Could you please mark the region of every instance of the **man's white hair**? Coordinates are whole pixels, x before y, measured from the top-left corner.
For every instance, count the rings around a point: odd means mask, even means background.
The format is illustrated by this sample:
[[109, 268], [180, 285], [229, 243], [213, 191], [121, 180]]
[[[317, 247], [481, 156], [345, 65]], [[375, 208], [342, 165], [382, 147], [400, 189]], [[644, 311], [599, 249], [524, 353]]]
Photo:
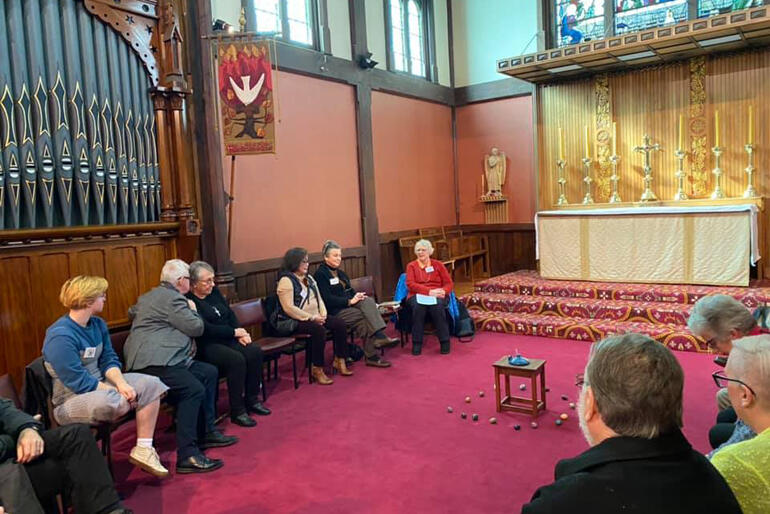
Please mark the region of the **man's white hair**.
[[166, 261], [161, 271], [160, 280], [174, 285], [181, 277], [189, 277], [189, 265], [184, 261], [180, 259], [172, 259], [167, 261]]

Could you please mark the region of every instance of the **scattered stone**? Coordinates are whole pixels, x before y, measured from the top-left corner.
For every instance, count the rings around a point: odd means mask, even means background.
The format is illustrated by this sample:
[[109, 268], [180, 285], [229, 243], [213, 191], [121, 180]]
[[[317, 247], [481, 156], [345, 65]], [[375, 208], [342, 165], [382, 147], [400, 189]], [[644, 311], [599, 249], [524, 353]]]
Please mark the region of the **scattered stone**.
[[526, 390], [526, 384], [520, 384], [519, 387], [519, 389], [523, 391]]
[[566, 420], [568, 419], [568, 415], [565, 413], [561, 413], [559, 417], [562, 419], [560, 420]]
[[471, 401], [471, 397], [470, 396], [466, 396], [465, 398], [465, 402], [468, 403], [472, 402]]
[[484, 391], [479, 391], [479, 397], [483, 398], [485, 395]]
[[462, 412], [460, 416], [461, 416], [462, 419], [467, 419], [467, 414], [464, 412]]
[[570, 409], [574, 409], [573, 410], [576, 408], [576, 404], [572, 402], [570, 402], [569, 405]]
[[515, 431], [519, 431], [521, 428], [522, 427], [518, 424], [515, 424], [513, 427]]
[[493, 417], [489, 419], [490, 424], [497, 424], [497, 419], [494, 417]]
[[557, 426], [561, 426], [563, 423], [562, 419], [557, 419], [556, 418], [555, 423]]
[[447, 412], [449, 413], [453, 413], [453, 408], [450, 406], [447, 407]]
[[561, 395], [561, 399], [564, 401], [568, 401], [569, 399], [567, 395]]
[[474, 421], [478, 421], [479, 417], [478, 414], [474, 414], [476, 413], [472, 414], [472, 420]]
[[532, 427], [530, 428], [537, 429], [538, 427], [538, 426], [537, 422], [533, 422], [535, 421], [531, 422], [530, 426]]

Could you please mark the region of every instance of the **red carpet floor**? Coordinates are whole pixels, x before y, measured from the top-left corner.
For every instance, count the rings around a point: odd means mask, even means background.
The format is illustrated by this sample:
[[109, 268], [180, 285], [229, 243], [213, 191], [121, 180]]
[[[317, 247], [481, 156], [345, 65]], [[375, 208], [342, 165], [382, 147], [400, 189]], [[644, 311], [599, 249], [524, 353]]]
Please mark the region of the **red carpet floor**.
[[[578, 454], [586, 448], [574, 413], [560, 395], [575, 399], [574, 375], [583, 370], [589, 344], [582, 342], [482, 333], [471, 344], [454, 343], [451, 355], [439, 355], [436, 339], [428, 338], [422, 356], [413, 358], [404, 347], [387, 352], [395, 367], [384, 370], [355, 365], [353, 378], [336, 377], [331, 387], [303, 384], [295, 391], [291, 384], [290, 361], [284, 357], [279, 382], [268, 382], [270, 417], [260, 417], [257, 428], [247, 429], [223, 423], [224, 431], [242, 437], [237, 446], [209, 451], [209, 456], [225, 459], [225, 468], [210, 474], [175, 476], [161, 482], [132, 467], [126, 459], [134, 440], [133, 424], [121, 429], [114, 441], [116, 480], [127, 505], [139, 513], [337, 513], [356, 512], [379, 513], [477, 513], [518, 512], [537, 487], [552, 480], [554, 465], [558, 459]], [[538, 417], [539, 428], [531, 429], [527, 415], [495, 412], [492, 362], [518, 348], [524, 356], [547, 358], [548, 412]], [[674, 352], [686, 371], [685, 433], [698, 451], [708, 451], [707, 433], [715, 414], [711, 356], [696, 353]], [[173, 470], [175, 458], [173, 435], [160, 430], [156, 442], [164, 462]], [[562, 411], [570, 416], [562, 427], [555, 426], [554, 421]], [[494, 415], [499, 419], [497, 426], [487, 422]], [[469, 416], [478, 412], [480, 420], [474, 423]], [[467, 421], [459, 418], [462, 411], [469, 413]], [[473, 397], [470, 404], [463, 403], [465, 395]], [[521, 424], [521, 431], [514, 431], [513, 424]]]

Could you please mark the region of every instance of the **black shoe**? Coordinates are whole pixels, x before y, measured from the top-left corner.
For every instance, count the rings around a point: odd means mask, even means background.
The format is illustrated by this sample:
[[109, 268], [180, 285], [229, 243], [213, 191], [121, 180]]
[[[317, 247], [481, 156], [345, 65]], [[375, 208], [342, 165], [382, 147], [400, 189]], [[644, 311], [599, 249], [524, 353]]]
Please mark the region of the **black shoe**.
[[422, 347], [422, 343], [414, 343], [413, 341], [412, 348], [412, 355], [420, 355], [421, 353]]
[[257, 402], [247, 407], [248, 412], [256, 414], [260, 416], [266, 416], [271, 414], [271, 410], [263, 406], [260, 402]]
[[204, 440], [198, 445], [200, 449], [203, 449], [219, 447], [226, 447], [234, 444], [238, 442], [238, 438], [234, 436], [226, 436], [216, 429], [207, 434]]
[[223, 461], [218, 459], [211, 459], [202, 454], [191, 456], [181, 462], [177, 462], [176, 471], [179, 474], [201, 473], [210, 472], [220, 468], [223, 466]]
[[247, 413], [243, 413], [237, 416], [231, 416], [231, 422], [237, 425], [244, 427], [253, 427], [257, 425], [256, 421], [249, 417]]
[[443, 354], [449, 354], [450, 352], [450, 343], [451, 342], [448, 341], [444, 342], [440, 342], [440, 353]]
[[373, 357], [366, 358], [365, 363], [366, 366], [378, 367], [383, 368], [390, 367], [391, 363], [382, 358], [378, 355], [374, 355]]

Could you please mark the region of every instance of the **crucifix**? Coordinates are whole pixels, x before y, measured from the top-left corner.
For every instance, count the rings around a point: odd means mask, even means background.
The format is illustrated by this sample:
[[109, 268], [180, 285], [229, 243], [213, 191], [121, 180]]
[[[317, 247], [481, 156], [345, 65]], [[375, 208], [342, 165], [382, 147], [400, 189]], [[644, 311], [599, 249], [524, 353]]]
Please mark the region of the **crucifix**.
[[643, 170], [644, 174], [644, 191], [641, 197], [641, 202], [649, 202], [658, 201], [657, 197], [651, 188], [652, 179], [652, 172], [650, 160], [650, 153], [653, 151], [661, 151], [660, 145], [656, 143], [655, 145], [650, 144], [650, 137], [645, 134], [643, 138], [643, 145], [634, 147], [633, 150], [645, 154]]

